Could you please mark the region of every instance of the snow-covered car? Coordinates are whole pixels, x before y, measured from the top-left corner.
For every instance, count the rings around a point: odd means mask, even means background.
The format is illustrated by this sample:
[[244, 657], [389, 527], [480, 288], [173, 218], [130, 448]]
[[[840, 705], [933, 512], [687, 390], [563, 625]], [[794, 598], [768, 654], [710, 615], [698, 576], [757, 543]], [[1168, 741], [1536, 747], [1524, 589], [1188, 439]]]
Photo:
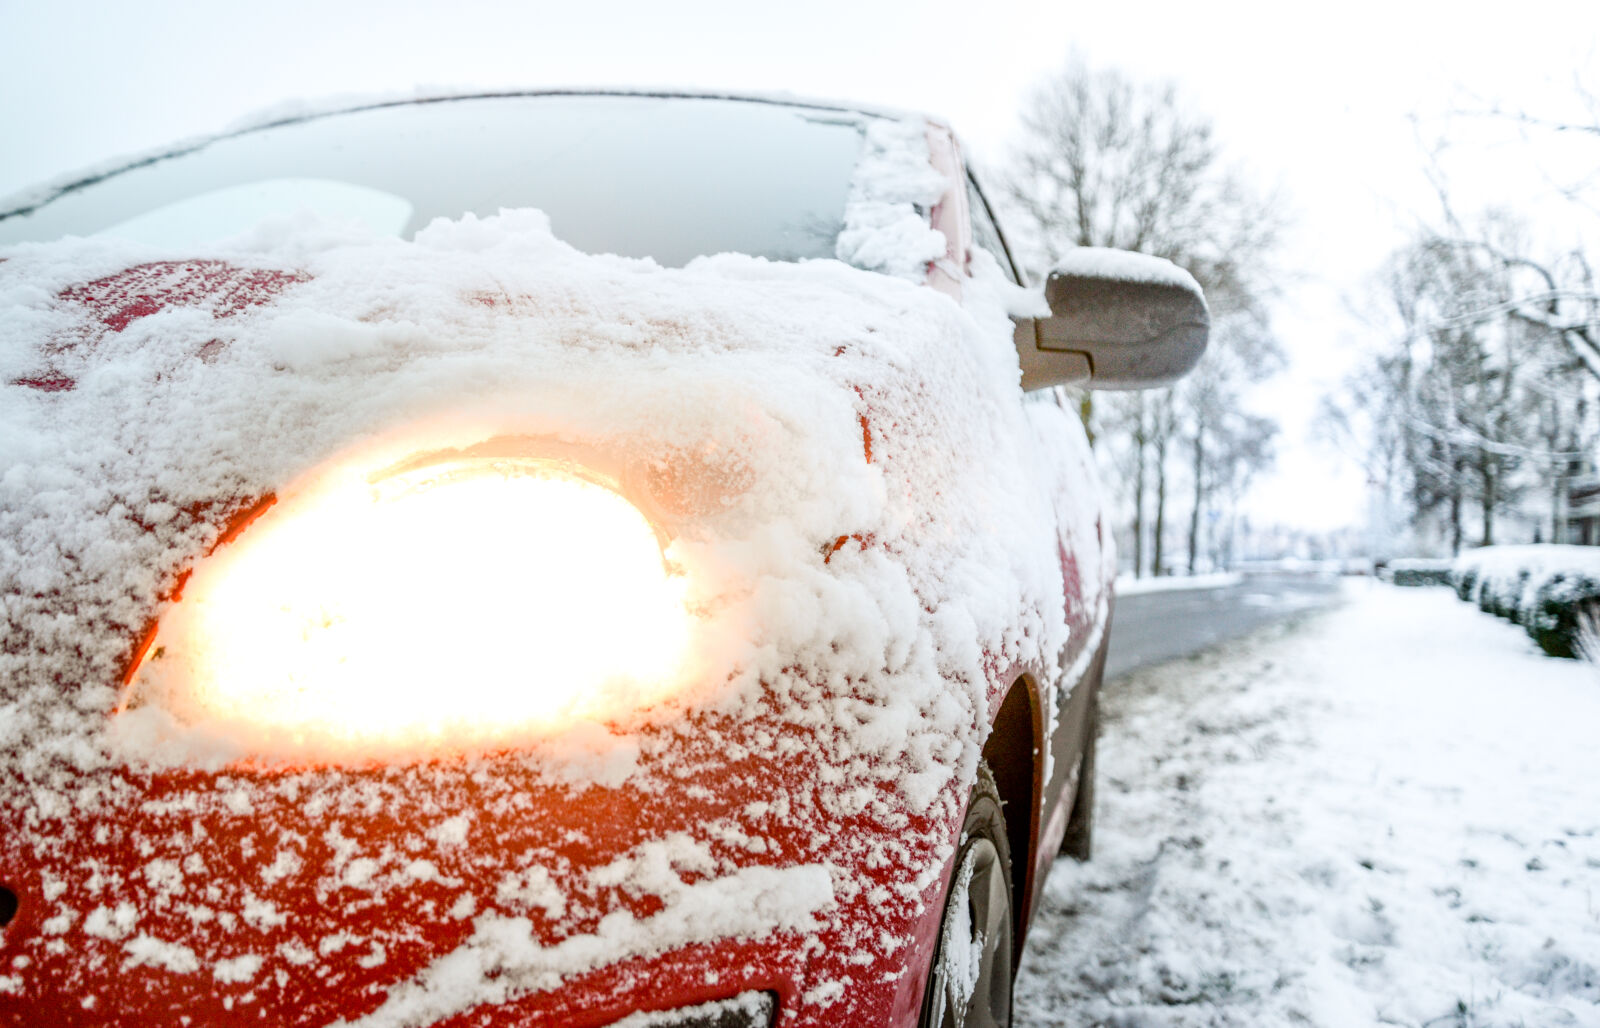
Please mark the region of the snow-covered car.
[[0, 207], [0, 852], [0, 1017], [4, 1025], [980, 1025], [1008, 1023], [1013, 963], [1055, 855], [1088, 851], [1095, 707], [1115, 569], [1085, 434], [1059, 385], [1134, 387], [1171, 381], [1200, 357], [1208, 315], [1192, 278], [1153, 258], [1082, 250], [1040, 287], [1025, 288], [947, 126], [919, 117], [758, 98], [608, 94], [521, 94], [409, 100], [282, 116], [48, 187]]

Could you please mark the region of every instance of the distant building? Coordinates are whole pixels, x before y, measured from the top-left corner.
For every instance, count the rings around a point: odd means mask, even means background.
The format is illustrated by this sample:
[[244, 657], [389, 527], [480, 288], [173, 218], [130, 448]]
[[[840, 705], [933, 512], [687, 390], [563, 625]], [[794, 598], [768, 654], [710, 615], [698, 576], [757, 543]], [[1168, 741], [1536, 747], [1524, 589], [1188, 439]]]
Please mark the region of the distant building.
[[1582, 545], [1600, 545], [1600, 477], [1591, 466], [1585, 469], [1585, 473], [1576, 475], [1568, 482], [1564, 521], [1564, 539], [1556, 541]]

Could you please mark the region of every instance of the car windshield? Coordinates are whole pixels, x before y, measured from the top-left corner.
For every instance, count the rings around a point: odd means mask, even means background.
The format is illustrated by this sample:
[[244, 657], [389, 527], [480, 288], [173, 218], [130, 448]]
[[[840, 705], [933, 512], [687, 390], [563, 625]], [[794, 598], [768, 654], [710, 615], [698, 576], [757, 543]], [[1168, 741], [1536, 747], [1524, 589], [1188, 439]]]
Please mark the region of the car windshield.
[[269, 216], [304, 212], [360, 222], [381, 233], [409, 237], [437, 217], [491, 216], [503, 208], [537, 207], [549, 214], [554, 234], [586, 252], [651, 258], [674, 267], [702, 254], [737, 252], [786, 261], [833, 256], [850, 182], [861, 147], [864, 115], [757, 101], [614, 95], [533, 95], [472, 98], [398, 104], [310, 118], [234, 135], [77, 186], [36, 208], [0, 217], [0, 245], [90, 235], [116, 236], [167, 247], [194, 245], [242, 233]]

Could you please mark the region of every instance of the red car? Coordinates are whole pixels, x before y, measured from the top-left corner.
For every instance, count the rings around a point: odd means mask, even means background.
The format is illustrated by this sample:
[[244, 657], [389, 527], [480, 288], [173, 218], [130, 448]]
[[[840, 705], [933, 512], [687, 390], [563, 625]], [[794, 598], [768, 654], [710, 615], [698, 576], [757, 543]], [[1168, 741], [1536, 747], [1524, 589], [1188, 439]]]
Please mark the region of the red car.
[[292, 117], [167, 151], [6, 204], [0, 219], [0, 805], [0, 1024], [13, 1025], [527, 1026], [1008, 1024], [1012, 970], [1053, 858], [1088, 854], [1095, 712], [1114, 566], [1085, 435], [1060, 385], [1127, 388], [1171, 382], [1201, 356], [1209, 322], [1189, 276], [1149, 257], [1085, 250], [1028, 290], [947, 127], [920, 117], [737, 97], [545, 93], [412, 100]]

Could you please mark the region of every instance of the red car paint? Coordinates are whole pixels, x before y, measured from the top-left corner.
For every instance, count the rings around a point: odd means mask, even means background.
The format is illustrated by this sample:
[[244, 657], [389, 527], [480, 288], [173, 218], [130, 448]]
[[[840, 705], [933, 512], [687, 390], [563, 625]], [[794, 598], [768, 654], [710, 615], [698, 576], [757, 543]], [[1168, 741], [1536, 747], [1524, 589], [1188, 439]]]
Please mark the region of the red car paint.
[[[890, 803], [845, 817], [819, 807], [814, 817], [771, 820], [760, 804], [827, 770], [774, 744], [791, 727], [776, 719], [699, 716], [647, 732], [642, 763], [683, 784], [680, 790], [551, 787], [512, 752], [495, 759], [489, 771], [448, 760], [346, 771], [345, 799], [334, 809], [309, 810], [297, 801], [296, 771], [276, 769], [144, 773], [113, 767], [88, 774], [73, 810], [8, 809], [0, 846], [0, 880], [18, 896], [18, 913], [0, 937], [0, 974], [24, 971], [21, 990], [0, 993], [0, 1025], [319, 1025], [359, 1018], [382, 1004], [389, 984], [412, 978], [472, 934], [471, 914], [497, 908], [499, 884], [523, 851], [554, 851], [563, 859], [557, 885], [579, 909], [563, 921], [532, 915], [539, 943], [557, 945], [565, 932], [592, 932], [613, 911], [646, 920], [663, 909], [660, 898], [591, 885], [584, 876], [644, 842], [680, 831], [706, 842], [718, 858], [739, 866], [843, 863], [859, 878], [884, 887], [836, 897], [842, 911], [816, 945], [794, 931], [688, 946], [632, 958], [436, 1022], [444, 1026], [604, 1025], [635, 1011], [673, 1009], [757, 989], [777, 994], [780, 1025], [915, 1025], [955, 849], [960, 816], [909, 819]], [[1032, 666], [990, 667], [989, 718], [996, 719], [1013, 687], [1024, 688], [1032, 738], [1019, 748], [1031, 786], [1021, 847], [1013, 846], [1020, 926], [1024, 931], [1072, 809], [1071, 780], [1098, 674], [1107, 612], [1084, 601], [1083, 569], [1064, 523], [1057, 529], [1073, 646], [1060, 659], [1084, 679], [1061, 712], [1046, 711], [1038, 686], [1051, 669]], [[14, 380], [44, 394], [73, 388], [73, 368], [101, 339], [161, 310], [195, 307], [219, 321], [310, 281], [305, 272], [194, 261], [142, 265], [62, 290], [58, 302], [88, 308], [100, 328], [52, 347], [52, 364]], [[127, 958], [122, 934], [60, 930], [43, 920], [44, 882], [88, 860], [98, 862], [101, 903], [130, 903], [143, 913], [135, 931], [185, 942], [202, 970], [235, 953], [306, 954], [305, 962], [239, 982], [157, 969]], [[305, 869], [337, 866], [353, 841], [359, 853], [401, 847], [400, 858], [428, 861], [433, 871], [406, 888], [404, 906], [329, 895]], [[935, 125], [929, 135], [934, 162], [951, 183], [931, 220], [950, 240], [946, 258], [929, 266], [928, 285], [958, 294], [972, 241], [960, 155], [947, 130]], [[155, 866], [252, 896], [244, 918], [220, 915], [203, 904], [170, 902]], [[237, 532], [271, 498], [233, 497], [182, 514]], [[896, 426], [879, 424], [865, 395], [860, 416], [863, 460], [892, 459]], [[465, 842], [425, 842], [445, 811], [471, 811]], [[301, 841], [290, 859], [264, 841], [263, 826]], [[346, 931], [379, 941], [367, 949], [327, 944]], [[839, 535], [825, 559], [848, 545], [873, 546], [871, 536]], [[241, 782], [253, 784], [254, 801], [233, 805], [226, 799]], [[130, 625], [130, 667], [150, 635]], [[892, 953], [874, 952], [870, 939], [910, 938]], [[797, 829], [798, 820], [830, 824], [828, 833]], [[884, 768], [878, 786], [889, 793], [894, 769]], [[1055, 752], [1053, 774], [1046, 781], [1047, 749]], [[193, 795], [220, 797], [197, 808]], [[1015, 759], [992, 747], [989, 760]]]
[[[63, 290], [57, 295], [60, 302], [85, 308], [92, 316], [95, 327], [79, 336], [56, 340], [46, 349], [54, 364], [37, 372], [13, 379], [12, 383], [51, 393], [74, 388], [76, 379], [56, 365], [72, 363], [74, 357], [93, 347], [105, 333], [120, 333], [134, 321], [170, 308], [195, 308], [207, 311], [220, 320], [269, 302], [292, 284], [310, 281], [306, 273], [265, 268], [246, 269], [213, 260], [165, 261], [134, 266], [118, 273]], [[196, 355], [207, 360], [225, 345], [219, 338]]]

